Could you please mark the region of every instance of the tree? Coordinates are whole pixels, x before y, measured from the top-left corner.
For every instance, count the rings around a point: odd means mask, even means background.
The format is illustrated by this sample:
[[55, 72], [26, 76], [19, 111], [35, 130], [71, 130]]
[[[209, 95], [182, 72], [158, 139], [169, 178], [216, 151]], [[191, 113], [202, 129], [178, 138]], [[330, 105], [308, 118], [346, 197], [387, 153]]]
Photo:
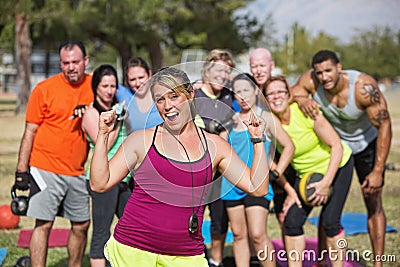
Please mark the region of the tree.
[[[97, 43], [111, 47], [117, 52], [123, 67], [131, 55], [145, 53], [147, 54], [142, 56], [150, 60], [153, 70], [157, 70], [163, 66], [163, 49], [166, 48], [177, 53], [186, 48], [202, 48], [208, 50], [215, 48], [225, 48], [236, 54], [248, 49], [260, 35], [261, 31], [256, 20], [247, 14], [236, 16], [235, 11], [253, 0], [200, 0], [196, 1], [186, 0], [121, 0], [117, 1], [101, 0], [86, 1], [80, 0], [61, 1], [57, 0], [36, 0], [32, 2], [28, 0], [15, 0], [26, 8], [27, 21], [32, 23], [32, 36], [35, 46], [39, 45], [47, 50], [54, 49], [54, 44], [66, 39], [81, 39], [96, 51], [95, 47], [105, 47]], [[32, 5], [36, 8], [35, 13], [31, 11]]]
[[30, 58], [32, 50], [32, 46], [29, 29], [30, 22], [27, 14], [23, 12], [18, 12], [15, 16], [15, 53], [17, 72], [17, 77], [18, 97], [16, 111], [17, 114], [25, 112], [29, 97], [31, 84], [30, 82], [31, 70], [31, 63]]
[[264, 20], [261, 25], [262, 33], [259, 38], [254, 41], [256, 41], [254, 46], [257, 47], [264, 47], [270, 50], [271, 51], [275, 51], [279, 49], [280, 44], [276, 37], [277, 32], [275, 24], [272, 13], [269, 13]]
[[1, 5], [0, 6], [0, 15], [1, 13], [0, 20], [0, 49], [4, 50], [8, 52], [13, 52], [14, 47], [14, 43], [15, 37], [14, 39], [15, 30], [14, 5], [13, 1], [3, 1]]
[[344, 48], [341, 57], [343, 64], [347, 68], [351, 68], [360, 70], [369, 74], [378, 80], [382, 78], [393, 78], [399, 75], [400, 71], [400, 67], [399, 63], [400, 57], [400, 44], [399, 40], [400, 32], [394, 33], [390, 28], [374, 26], [371, 30], [360, 32], [352, 38], [352, 42]]
[[18, 92], [17, 104], [15, 112], [17, 114], [25, 112], [30, 92], [30, 80], [31, 70], [30, 57], [32, 50], [32, 44], [30, 36], [30, 13], [33, 3], [28, 0], [15, 0], [13, 1], [5, 1], [1, 7], [2, 18], [0, 22], [2, 33], [5, 28], [6, 32], [14, 26], [14, 47], [15, 61], [17, 72], [17, 78], [16, 76]]
[[339, 47], [337, 39], [329, 35], [322, 31], [318, 33], [317, 37], [312, 37], [305, 27], [301, 26], [296, 21], [292, 26], [285, 38], [285, 43], [281, 47], [274, 55], [278, 64], [282, 67], [283, 72], [289, 75], [298, 75], [306, 71], [311, 68], [310, 62], [312, 57], [318, 50], [325, 49], [336, 51]]
[[235, 14], [235, 11], [252, 1], [234, 0], [224, 0], [220, 1], [214, 0], [204, 0], [194, 1], [186, 0], [178, 4], [179, 1], [171, 1], [170, 6], [166, 6], [167, 13], [172, 15], [166, 16], [167, 26], [167, 34], [166, 38], [172, 42], [170, 44], [180, 49], [199, 47], [208, 50], [216, 48], [222, 48], [230, 50], [234, 54], [242, 52], [254, 44], [255, 40], [259, 38], [262, 32], [262, 26], [258, 25], [257, 19], [248, 15], [250, 14]]
[[280, 50], [277, 54], [277, 59], [284, 73], [290, 74], [297, 73], [301, 73], [309, 68], [308, 62], [310, 58], [312, 46], [312, 39], [310, 35], [306, 29], [295, 21], [292, 25], [289, 31], [285, 37], [285, 42], [282, 46]]
[[118, 1], [98, 0], [94, 2], [84, 1], [77, 1], [79, 7], [70, 12], [70, 20], [65, 22], [71, 32], [77, 32], [81, 34], [86, 34], [86, 38], [94, 38], [106, 43], [115, 48], [119, 55], [123, 66], [130, 57], [137, 51], [146, 51], [154, 70], [158, 70], [163, 64], [163, 56], [162, 47], [167, 46], [173, 49], [197, 48], [210, 49], [219, 47], [228, 49], [235, 53], [241, 52], [249, 47], [254, 39], [260, 34], [256, 20], [251, 18], [247, 15], [239, 16], [234, 16], [234, 11], [243, 6], [250, 1], [240, 0], [200, 0], [196, 1], [182, 0], [149, 0], [145, 1], [135, 0], [124, 0]]
[[[31, 31], [33, 27], [32, 25], [36, 25], [40, 22], [46, 21], [43, 18], [43, 13], [40, 9], [44, 4], [42, 0], [37, 0], [33, 1], [29, 0], [15, 0], [13, 1], [4, 1], [0, 6], [0, 10], [2, 15], [0, 21], [0, 26], [2, 47], [9, 47], [13, 42], [15, 63], [17, 71], [17, 77], [16, 81], [18, 90], [17, 104], [16, 109], [16, 114], [24, 113], [27, 105], [31, 87], [30, 79], [31, 75], [31, 62], [32, 46]], [[11, 31], [14, 35], [10, 36]], [[14, 29], [13, 31], [9, 30]]]

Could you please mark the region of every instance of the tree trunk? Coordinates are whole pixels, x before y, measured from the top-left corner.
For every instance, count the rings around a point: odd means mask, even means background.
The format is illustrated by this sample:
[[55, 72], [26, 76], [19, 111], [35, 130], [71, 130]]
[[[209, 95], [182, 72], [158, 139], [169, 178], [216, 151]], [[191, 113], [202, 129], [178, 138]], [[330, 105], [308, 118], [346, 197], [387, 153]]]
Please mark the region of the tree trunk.
[[128, 61], [132, 56], [132, 49], [131, 45], [127, 42], [123, 44], [120, 46], [115, 48], [119, 51], [118, 52], [121, 60], [121, 65], [123, 72], [122, 78], [123, 77], [122, 81], [119, 82], [126, 86], [127, 86], [126, 75], [125, 71], [125, 67]]
[[154, 73], [156, 72], [164, 66], [162, 66], [163, 62], [163, 55], [161, 49], [160, 43], [158, 42], [157, 42], [147, 45], [147, 48], [149, 55], [153, 72]]
[[30, 93], [30, 89], [31, 63], [30, 58], [32, 50], [32, 44], [29, 29], [30, 23], [28, 19], [26, 14], [21, 13], [15, 15], [15, 54], [17, 73], [17, 80], [18, 96], [17, 101], [16, 114], [24, 113], [25, 112]]

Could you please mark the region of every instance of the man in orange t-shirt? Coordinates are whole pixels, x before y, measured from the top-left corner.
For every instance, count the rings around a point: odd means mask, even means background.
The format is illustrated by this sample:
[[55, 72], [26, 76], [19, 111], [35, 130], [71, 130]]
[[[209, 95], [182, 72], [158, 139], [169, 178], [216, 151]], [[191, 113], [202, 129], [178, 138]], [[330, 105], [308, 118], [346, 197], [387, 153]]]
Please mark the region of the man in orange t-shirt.
[[[32, 266], [46, 266], [46, 261], [48, 238], [56, 216], [59, 215], [70, 220], [72, 226], [68, 242], [68, 266], [81, 266], [87, 239], [87, 231], [90, 223], [89, 202], [89, 196], [85, 184], [84, 167], [88, 154], [88, 146], [85, 135], [81, 128], [81, 117], [85, 107], [93, 101], [93, 93], [91, 87], [91, 76], [84, 73], [89, 61], [83, 42], [78, 41], [68, 41], [60, 46], [59, 52], [61, 69], [60, 73], [41, 82], [34, 88], [29, 99], [26, 112], [26, 125], [21, 143], [16, 171], [15, 189], [24, 190], [31, 189], [27, 215], [36, 219], [30, 242], [30, 254]], [[76, 109], [77, 105], [83, 109]]]

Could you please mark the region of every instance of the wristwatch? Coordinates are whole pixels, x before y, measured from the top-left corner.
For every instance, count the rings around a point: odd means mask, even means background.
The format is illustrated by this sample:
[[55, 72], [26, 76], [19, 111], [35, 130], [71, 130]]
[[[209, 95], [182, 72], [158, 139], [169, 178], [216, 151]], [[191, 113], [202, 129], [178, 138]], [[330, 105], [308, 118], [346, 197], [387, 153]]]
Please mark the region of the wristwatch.
[[278, 171], [274, 170], [270, 170], [269, 175], [269, 177], [270, 181], [274, 181], [278, 180], [279, 176], [280, 178], [280, 173]]
[[250, 141], [254, 144], [262, 142], [265, 142], [266, 140], [266, 136], [264, 135], [261, 137], [252, 137], [251, 136]]

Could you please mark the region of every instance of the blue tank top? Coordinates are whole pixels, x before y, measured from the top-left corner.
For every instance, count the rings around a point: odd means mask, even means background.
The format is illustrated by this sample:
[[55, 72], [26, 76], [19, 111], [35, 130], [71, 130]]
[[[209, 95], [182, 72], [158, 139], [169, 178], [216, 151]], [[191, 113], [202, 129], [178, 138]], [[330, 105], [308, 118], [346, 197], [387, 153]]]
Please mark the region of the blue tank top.
[[335, 105], [331, 104], [325, 95], [323, 85], [319, 85], [316, 92], [313, 97], [316, 102], [320, 104], [324, 115], [345, 143], [349, 145], [354, 155], [364, 150], [368, 145], [368, 144], [376, 138], [378, 130], [371, 124], [366, 111], [365, 110], [361, 110], [357, 107], [355, 99], [355, 85], [358, 77], [361, 73], [354, 70], [343, 70], [342, 72], [347, 73], [349, 80], [349, 84], [347, 104], [344, 108], [339, 108]]
[[[153, 138], [152, 144], [143, 161], [135, 173], [134, 178], [135, 186], [131, 196], [126, 206], [122, 217], [118, 222], [114, 231], [114, 238], [119, 242], [125, 245], [159, 254], [181, 256], [191, 256], [204, 254], [204, 240], [202, 236], [202, 225], [204, 209], [204, 202], [208, 187], [212, 179], [212, 164], [207, 145], [205, 154], [198, 160], [191, 163], [178, 161], [168, 158], [160, 153], [155, 146], [154, 142], [157, 131], [157, 125]], [[199, 229], [193, 234], [188, 231], [188, 221], [193, 212], [192, 203], [194, 203], [194, 210], [198, 215]]]
[[[240, 131], [231, 130], [228, 137], [228, 141], [232, 147], [244, 163], [245, 162], [250, 168], [252, 165], [254, 147], [250, 140], [250, 135], [248, 130]], [[239, 200], [247, 196], [247, 194], [228, 181], [225, 177], [222, 178], [221, 195], [221, 200]], [[271, 184], [269, 184], [268, 193], [264, 196], [267, 200], [271, 201], [274, 195], [273, 190]], [[267, 156], [268, 157], [270, 145], [270, 141], [268, 139], [264, 144]]]

